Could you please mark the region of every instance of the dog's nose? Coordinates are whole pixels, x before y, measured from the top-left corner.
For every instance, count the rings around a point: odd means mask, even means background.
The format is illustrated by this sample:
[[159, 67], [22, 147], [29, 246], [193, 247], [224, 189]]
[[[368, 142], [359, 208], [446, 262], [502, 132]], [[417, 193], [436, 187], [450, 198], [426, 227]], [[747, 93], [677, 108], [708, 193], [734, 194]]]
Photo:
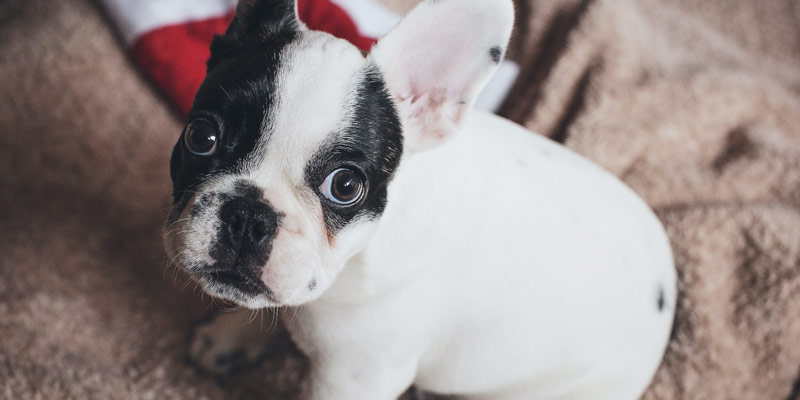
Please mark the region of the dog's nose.
[[219, 232], [221, 237], [230, 252], [241, 257], [247, 254], [268, 252], [268, 247], [278, 228], [279, 216], [269, 205], [252, 196], [237, 196], [224, 203], [220, 210], [221, 228]]

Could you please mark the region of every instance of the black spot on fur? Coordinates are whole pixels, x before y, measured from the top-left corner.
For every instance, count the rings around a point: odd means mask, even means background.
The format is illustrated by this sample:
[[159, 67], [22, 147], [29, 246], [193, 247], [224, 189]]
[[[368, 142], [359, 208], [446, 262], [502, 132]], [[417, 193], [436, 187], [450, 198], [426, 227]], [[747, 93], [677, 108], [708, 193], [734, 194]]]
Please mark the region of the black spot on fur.
[[496, 64], [500, 62], [502, 58], [503, 52], [502, 48], [499, 46], [495, 46], [497, 47], [493, 47], [489, 50], [489, 54], [492, 61]]
[[375, 66], [370, 65], [364, 70], [362, 79], [356, 91], [357, 101], [352, 114], [350, 125], [339, 135], [331, 135], [337, 139], [322, 146], [307, 165], [305, 174], [309, 187], [316, 189], [333, 170], [347, 166], [360, 172], [367, 183], [367, 194], [364, 201], [354, 206], [345, 207], [334, 204], [320, 194], [325, 222], [330, 234], [335, 234], [355, 218], [361, 216], [375, 216], [381, 214], [385, 208], [388, 184], [399, 162], [403, 146], [402, 129], [397, 112], [388, 94], [382, 75]]
[[666, 304], [664, 288], [660, 286], [658, 290], [657, 307], [659, 311], [659, 312], [664, 311], [664, 309]]
[[317, 282], [316, 278], [312, 278], [308, 284], [308, 290], [310, 291], [314, 291], [317, 286]]

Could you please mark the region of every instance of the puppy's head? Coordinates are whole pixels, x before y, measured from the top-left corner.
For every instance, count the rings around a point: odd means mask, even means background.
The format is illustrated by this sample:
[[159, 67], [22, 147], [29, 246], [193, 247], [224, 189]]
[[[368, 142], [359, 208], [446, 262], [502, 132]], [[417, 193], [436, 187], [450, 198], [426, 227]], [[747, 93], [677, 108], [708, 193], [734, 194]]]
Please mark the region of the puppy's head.
[[206, 79], [197, 92], [189, 120], [174, 149], [171, 162], [174, 202], [167, 224], [165, 239], [170, 256], [211, 294], [250, 308], [279, 305], [299, 305], [319, 297], [333, 282], [346, 263], [365, 246], [386, 205], [389, 183], [403, 155], [431, 147], [452, 134], [504, 53], [514, 16], [510, 0], [428, 0], [416, 8], [366, 56], [349, 43], [320, 32], [308, 31], [297, 18], [294, 0], [241, 0], [228, 31], [213, 41]]

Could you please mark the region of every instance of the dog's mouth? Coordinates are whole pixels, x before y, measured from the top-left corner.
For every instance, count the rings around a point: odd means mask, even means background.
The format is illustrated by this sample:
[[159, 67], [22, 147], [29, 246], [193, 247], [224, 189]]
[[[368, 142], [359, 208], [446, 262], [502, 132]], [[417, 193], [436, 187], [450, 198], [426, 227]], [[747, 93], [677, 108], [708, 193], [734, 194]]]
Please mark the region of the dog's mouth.
[[262, 295], [272, 302], [276, 301], [274, 294], [261, 280], [250, 274], [234, 270], [217, 270], [212, 269], [194, 273], [196, 279], [201, 282], [207, 292], [212, 295], [236, 302], [246, 303]]

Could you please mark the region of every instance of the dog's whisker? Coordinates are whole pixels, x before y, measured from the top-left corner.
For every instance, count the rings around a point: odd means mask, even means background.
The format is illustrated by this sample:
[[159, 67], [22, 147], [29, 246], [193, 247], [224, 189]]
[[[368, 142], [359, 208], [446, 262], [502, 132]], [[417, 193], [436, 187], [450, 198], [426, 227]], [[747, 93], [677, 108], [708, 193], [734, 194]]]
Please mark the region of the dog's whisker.
[[181, 227], [178, 227], [174, 229], [164, 233], [162, 240], [166, 242], [176, 237], [194, 231], [192, 230], [194, 229], [190, 228], [181, 229]]
[[297, 306], [290, 308], [292, 312], [292, 316], [290, 320], [292, 323], [296, 321], [298, 315], [298, 311], [299, 307]]
[[187, 249], [177, 253], [166, 263], [163, 269], [164, 273], [163, 279], [166, 281], [166, 271], [170, 269], [171, 268], [175, 269], [177, 276], [177, 271], [179, 271], [179, 269], [175, 264], [178, 258], [179, 258], [189, 252], [191, 251]]
[[[185, 281], [179, 289], [178, 288], [178, 293], [182, 293], [185, 288], [189, 286], [193, 281], [194, 280], [186, 276]], [[177, 280], [177, 275], [176, 274], [176, 278]], [[177, 285], [177, 281], [175, 282]]]
[[255, 321], [255, 319], [258, 313], [258, 310], [251, 310], [250, 313], [250, 315], [248, 319], [247, 324], [249, 324]]
[[172, 268], [178, 268], [175, 263], [179, 260], [178, 259], [186, 255], [187, 254], [191, 253], [191, 249], [187, 249], [181, 251], [174, 255], [170, 261], [166, 264], [165, 269]]
[[273, 332], [277, 330], [280, 323], [280, 318], [281, 312], [280, 308], [278, 309], [273, 311], [273, 321], [272, 330]]

